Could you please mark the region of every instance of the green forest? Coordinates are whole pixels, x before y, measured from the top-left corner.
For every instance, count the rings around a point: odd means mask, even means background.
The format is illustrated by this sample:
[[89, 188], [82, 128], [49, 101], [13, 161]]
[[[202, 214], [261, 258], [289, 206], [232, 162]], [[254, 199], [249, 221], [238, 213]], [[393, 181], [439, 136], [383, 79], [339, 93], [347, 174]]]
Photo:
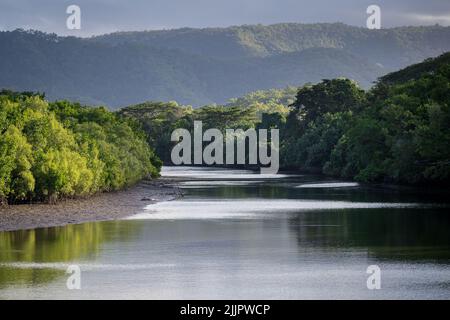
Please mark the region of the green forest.
[[98, 192], [117, 190], [133, 184], [147, 176], [158, 176], [161, 163], [147, 143], [145, 135], [133, 121], [123, 119], [103, 107], [92, 108], [64, 101], [49, 103], [45, 100], [43, 95], [32, 93], [16, 93], [9, 91], [0, 91], [0, 200], [2, 204], [29, 201], [44, 201], [53, 203], [61, 198], [92, 195]]
[[241, 98], [233, 99], [225, 106], [207, 106], [195, 109], [174, 103], [148, 102], [121, 109], [118, 114], [139, 121], [149, 136], [149, 141], [163, 161], [170, 164], [170, 151], [173, 144], [170, 140], [170, 133], [177, 128], [192, 128], [194, 120], [202, 120], [205, 128], [279, 128], [281, 137], [281, 165], [283, 169], [320, 173], [365, 182], [379, 182], [409, 184], [449, 184], [450, 176], [450, 52], [437, 58], [428, 60], [383, 77], [368, 91], [361, 89], [356, 82], [343, 78], [322, 81], [316, 84], [308, 84], [296, 89], [291, 88], [253, 92]]
[[427, 184], [448, 185], [450, 179], [450, 52], [439, 57], [384, 76], [368, 91], [363, 90], [356, 82], [345, 78], [325, 80], [315, 84], [307, 84], [299, 88], [290, 87], [252, 92], [240, 98], [231, 99], [227, 105], [209, 105], [199, 108], [179, 104], [175, 102], [147, 102], [123, 108], [114, 113], [103, 107], [90, 107], [66, 101], [47, 102], [43, 94], [28, 92], [18, 93], [6, 90], [0, 91], [0, 200], [1, 204], [33, 201], [44, 201], [52, 203], [62, 198], [91, 195], [100, 192], [117, 190], [134, 184], [144, 178], [158, 177], [162, 162], [170, 164], [170, 152], [174, 142], [169, 141], [172, 131], [177, 128], [193, 128], [193, 120], [202, 120], [204, 128], [276, 128], [280, 129], [280, 160], [282, 169], [319, 173], [364, 182], [381, 182], [407, 184]]
[[316, 85], [301, 88], [297, 94], [296, 101], [285, 125], [282, 155], [284, 166], [307, 168], [317, 168], [324, 173], [365, 182], [424, 183], [449, 183], [450, 173], [450, 53], [389, 75], [382, 79], [368, 92], [361, 90], [354, 82], [344, 79], [325, 81]]

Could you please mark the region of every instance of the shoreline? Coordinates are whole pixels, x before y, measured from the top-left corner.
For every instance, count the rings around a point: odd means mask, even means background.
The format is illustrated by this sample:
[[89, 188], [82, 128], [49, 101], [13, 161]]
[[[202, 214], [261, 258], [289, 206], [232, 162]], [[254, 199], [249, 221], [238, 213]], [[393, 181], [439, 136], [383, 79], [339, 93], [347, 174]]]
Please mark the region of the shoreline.
[[0, 232], [26, 230], [31, 229], [52, 227], [89, 222], [116, 220], [139, 213], [148, 205], [163, 201], [169, 201], [174, 200], [182, 196], [182, 193], [178, 187], [173, 185], [173, 181], [169, 179], [160, 178], [153, 180], [144, 180], [133, 186], [123, 190], [102, 193], [85, 198], [70, 199], [66, 199], [54, 204], [47, 204], [43, 203], [11, 205], [4, 207], [0, 207]]

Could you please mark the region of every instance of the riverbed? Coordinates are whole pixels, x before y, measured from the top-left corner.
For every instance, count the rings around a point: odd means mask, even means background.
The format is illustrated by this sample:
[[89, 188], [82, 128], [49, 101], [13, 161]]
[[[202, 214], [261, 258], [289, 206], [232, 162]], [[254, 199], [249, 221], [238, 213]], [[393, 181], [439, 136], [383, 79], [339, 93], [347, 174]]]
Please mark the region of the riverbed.
[[135, 214], [140, 213], [147, 205], [156, 203], [162, 201], [170, 201], [182, 196], [182, 193], [176, 184], [171, 184], [165, 179], [157, 179], [152, 180], [145, 180], [135, 185], [122, 190], [117, 191], [105, 192], [86, 197], [63, 199], [54, 204], [40, 203], [11, 205], [7, 206], [0, 206], [0, 231], [9, 231], [61, 226], [65, 226], [71, 224], [78, 224], [87, 222], [117, 220]]
[[[450, 219], [448, 197], [418, 190], [364, 185], [317, 176], [288, 174], [262, 175], [251, 171], [203, 168], [163, 168], [163, 176], [183, 191], [184, 196], [173, 200], [147, 204], [113, 221], [93, 222], [35, 229], [0, 232], [0, 299], [18, 299], [450, 299]], [[81, 270], [80, 289], [69, 290], [67, 268], [74, 264]], [[368, 289], [368, 266], [377, 266], [380, 271], [380, 289]]]

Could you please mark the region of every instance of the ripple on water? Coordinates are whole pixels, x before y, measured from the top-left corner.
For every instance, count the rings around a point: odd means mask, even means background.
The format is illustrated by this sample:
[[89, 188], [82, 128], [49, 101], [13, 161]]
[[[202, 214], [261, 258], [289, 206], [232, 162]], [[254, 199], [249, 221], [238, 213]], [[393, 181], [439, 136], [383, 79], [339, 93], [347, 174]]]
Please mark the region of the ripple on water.
[[292, 177], [295, 175], [279, 174], [262, 174], [258, 171], [245, 170], [229, 169], [206, 168], [186, 167], [163, 167], [161, 174], [163, 177], [174, 178], [205, 179], [217, 179], [240, 180], [251, 180], [256, 179], [260, 180], [269, 179], [279, 179], [288, 177]]
[[55, 262], [50, 263], [38, 262], [11, 262], [9, 263], [0, 263], [0, 268], [30, 269], [46, 269], [61, 270], [65, 270], [71, 265], [75, 264], [80, 267], [83, 271], [98, 270], [107, 271], [107, 270], [111, 271], [138, 270], [144, 270], [158, 268], [167, 268], [174, 267], [176, 264], [151, 263], [153, 264], [108, 264], [86, 263], [70, 263], [72, 264]]
[[147, 219], [168, 220], [177, 219], [181, 220], [243, 218], [267, 218], [276, 217], [280, 214], [292, 213], [319, 210], [361, 209], [399, 208], [423, 208], [423, 204], [413, 203], [364, 202], [336, 201], [300, 200], [288, 199], [275, 199], [225, 200], [220, 199], [214, 200], [179, 200], [167, 202], [162, 202], [146, 206], [145, 212], [126, 218], [129, 220], [143, 220]]
[[182, 188], [210, 188], [226, 186], [247, 186], [257, 184], [264, 182], [264, 181], [253, 180], [239, 181], [214, 181], [203, 180], [199, 180], [195, 181], [183, 181], [176, 184]]
[[359, 185], [358, 183], [354, 182], [329, 182], [325, 183], [312, 183], [302, 184], [295, 187], [297, 188], [345, 188], [358, 187]]

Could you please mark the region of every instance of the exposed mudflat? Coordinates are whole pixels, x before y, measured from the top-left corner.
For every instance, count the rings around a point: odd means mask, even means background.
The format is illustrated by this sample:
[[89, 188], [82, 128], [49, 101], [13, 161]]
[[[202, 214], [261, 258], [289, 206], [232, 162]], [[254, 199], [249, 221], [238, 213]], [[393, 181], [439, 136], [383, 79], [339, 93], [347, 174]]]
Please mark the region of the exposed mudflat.
[[56, 204], [45, 204], [41, 203], [31, 204], [12, 205], [4, 207], [0, 207], [0, 231], [4, 231], [28, 229], [83, 223], [83, 222], [113, 220], [123, 218], [141, 212], [144, 207], [152, 203], [163, 201], [170, 201], [182, 196], [180, 189], [173, 185], [169, 185], [170, 181], [166, 179], [156, 179], [158, 180], [143, 181], [136, 185], [125, 190], [98, 194], [87, 198], [68, 199], [60, 201]]

